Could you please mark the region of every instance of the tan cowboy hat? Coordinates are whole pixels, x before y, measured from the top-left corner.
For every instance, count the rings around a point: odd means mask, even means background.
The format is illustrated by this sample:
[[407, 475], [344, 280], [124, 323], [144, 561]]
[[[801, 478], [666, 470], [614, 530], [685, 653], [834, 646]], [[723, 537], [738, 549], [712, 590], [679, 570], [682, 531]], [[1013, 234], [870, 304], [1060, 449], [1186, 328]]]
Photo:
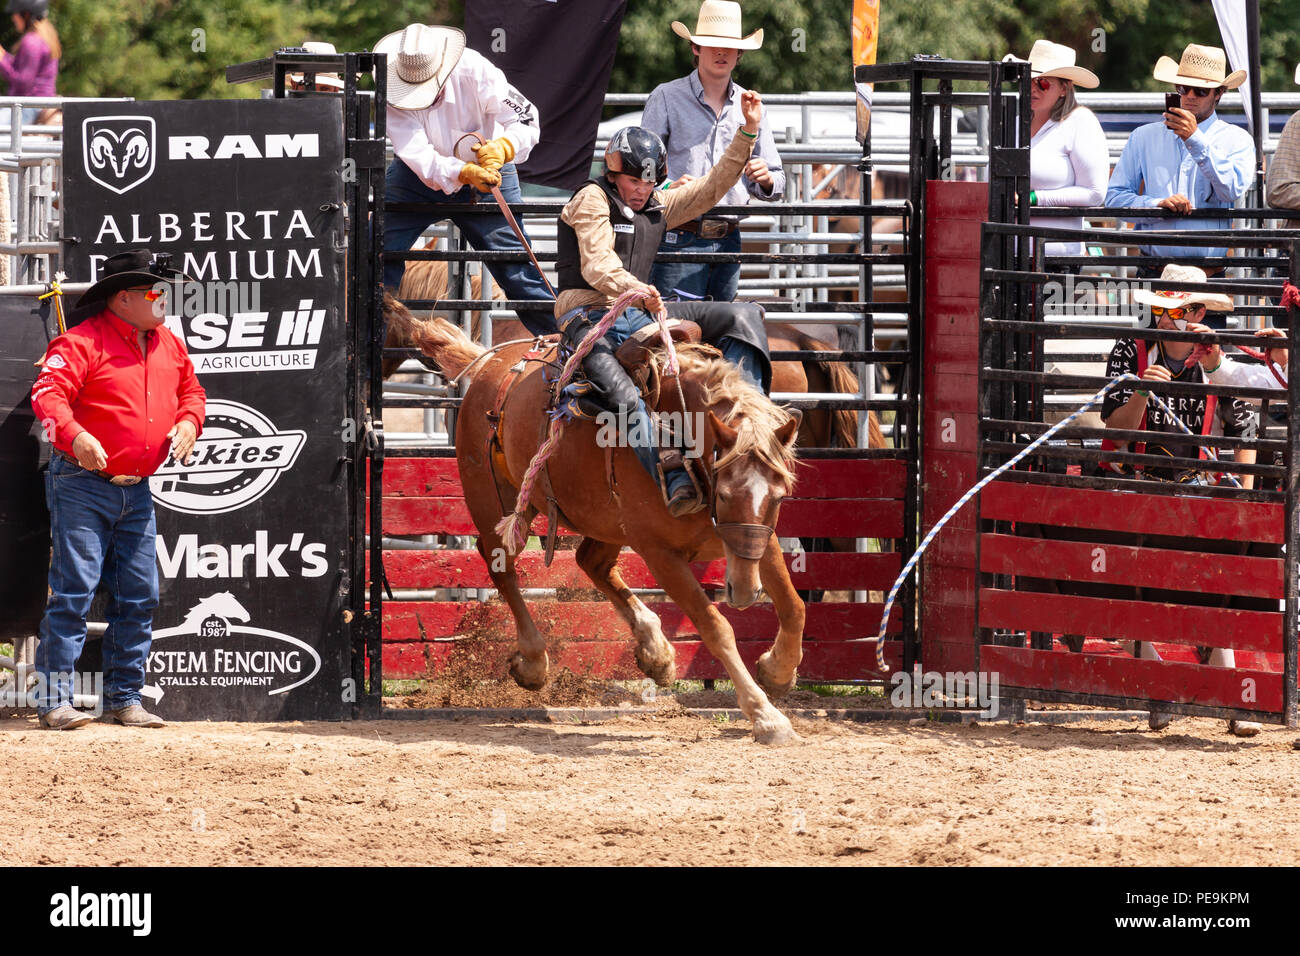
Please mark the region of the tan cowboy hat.
[[1075, 65], [1076, 59], [1075, 51], [1070, 47], [1040, 39], [1035, 42], [1028, 57], [1033, 76], [1054, 77], [1069, 80], [1080, 87], [1095, 88], [1100, 85], [1098, 77], [1089, 70]]
[[[329, 87], [340, 91], [344, 89], [344, 83], [340, 75], [336, 73], [316, 73], [315, 82], [318, 89], [322, 87]], [[313, 54], [320, 54], [337, 55], [337, 51], [333, 43], [314, 41], [304, 41], [301, 45], [306, 52]], [[302, 83], [304, 79], [304, 72], [288, 74], [287, 79], [294, 83]]]
[[1221, 48], [1189, 44], [1184, 51], [1178, 64], [1169, 57], [1161, 55], [1153, 71], [1154, 78], [1163, 83], [1208, 89], [1223, 87], [1230, 89], [1237, 89], [1246, 80], [1246, 71], [1238, 70], [1226, 75], [1226, 55]]
[[416, 23], [384, 37], [374, 46], [374, 54], [388, 54], [387, 81], [387, 103], [394, 108], [412, 110], [422, 109], [431, 105], [455, 67], [466, 47], [466, 36], [460, 29]]
[[[1187, 291], [1157, 291], [1135, 290], [1132, 295], [1133, 300], [1139, 303], [1174, 308], [1185, 307], [1189, 305], [1202, 304], [1210, 311], [1231, 311], [1235, 308], [1231, 297], [1220, 293]], [[1169, 264], [1163, 268], [1159, 281], [1202, 284], [1207, 282], [1206, 273], [1198, 267]]]
[[702, 0], [694, 34], [681, 21], [673, 21], [671, 27], [674, 33], [698, 46], [744, 50], [757, 49], [762, 45], [763, 32], [761, 28], [747, 37], [742, 37], [740, 4], [731, 0]]

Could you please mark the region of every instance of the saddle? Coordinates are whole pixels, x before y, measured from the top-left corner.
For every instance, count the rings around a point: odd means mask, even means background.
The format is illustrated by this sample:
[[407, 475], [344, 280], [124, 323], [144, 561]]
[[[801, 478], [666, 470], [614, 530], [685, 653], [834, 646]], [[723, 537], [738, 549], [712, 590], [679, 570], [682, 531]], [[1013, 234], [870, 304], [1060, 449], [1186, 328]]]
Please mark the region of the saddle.
[[[616, 351], [615, 356], [639, 390], [650, 409], [657, 409], [661, 383], [661, 377], [654, 358], [662, 344], [662, 337], [657, 323], [646, 326], [634, 333]], [[669, 319], [667, 323], [671, 341], [697, 345], [702, 340], [702, 331], [699, 325], [692, 321], [681, 319]]]

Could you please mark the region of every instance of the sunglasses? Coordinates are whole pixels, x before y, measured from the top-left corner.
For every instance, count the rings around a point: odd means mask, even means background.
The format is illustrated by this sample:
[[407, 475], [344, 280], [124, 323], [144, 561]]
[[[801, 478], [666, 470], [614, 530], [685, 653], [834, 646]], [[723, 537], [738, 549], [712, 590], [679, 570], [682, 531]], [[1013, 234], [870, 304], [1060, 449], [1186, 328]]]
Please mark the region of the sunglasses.
[[1186, 309], [1182, 307], [1176, 308], [1167, 308], [1152, 305], [1150, 308], [1151, 313], [1154, 317], [1159, 318], [1167, 314], [1171, 320], [1180, 320], [1184, 318], [1186, 313]]
[[1043, 77], [1038, 77], [1033, 81], [1039, 90], [1045, 92], [1051, 88], [1052, 82], [1051, 78]]
[[156, 301], [165, 295], [165, 290], [147, 289], [137, 289], [132, 291], [140, 292], [147, 302], [152, 302]]
[[1183, 96], [1191, 95], [1200, 98], [1205, 98], [1211, 96], [1216, 90], [1212, 88], [1210, 89], [1180, 85], [1176, 85], [1175, 88], [1178, 93]]

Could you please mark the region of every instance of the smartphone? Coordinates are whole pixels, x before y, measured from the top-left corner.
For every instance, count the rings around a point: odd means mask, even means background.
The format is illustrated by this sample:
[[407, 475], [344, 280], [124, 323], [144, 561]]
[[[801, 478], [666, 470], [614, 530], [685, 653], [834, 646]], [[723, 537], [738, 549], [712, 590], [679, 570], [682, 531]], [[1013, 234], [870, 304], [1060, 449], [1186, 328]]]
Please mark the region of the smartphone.
[[1165, 94], [1165, 111], [1169, 111], [1175, 108], [1181, 108], [1181, 97], [1178, 93], [1174, 92]]

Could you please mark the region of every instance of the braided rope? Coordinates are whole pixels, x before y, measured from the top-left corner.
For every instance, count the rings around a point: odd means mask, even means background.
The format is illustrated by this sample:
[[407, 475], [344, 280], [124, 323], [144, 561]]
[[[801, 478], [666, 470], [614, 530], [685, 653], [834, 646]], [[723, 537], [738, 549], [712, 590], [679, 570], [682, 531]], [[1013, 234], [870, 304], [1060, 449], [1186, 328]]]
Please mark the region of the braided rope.
[[[884, 658], [884, 644], [892, 607], [901, 588], [927, 548], [947, 522], [981, 490], [1003, 473], [1012, 468], [1053, 435], [1067, 426], [1104, 398], [1108, 391], [1125, 381], [1143, 382], [1136, 374], [1124, 373], [1106, 384], [1083, 405], [1066, 418], [1052, 426], [1013, 457], [979, 481], [960, 498], [938, 521], [919, 544], [915, 552], [904, 566], [890, 590], [885, 603], [880, 627], [876, 640], [876, 660], [878, 672], [888, 673], [889, 669]], [[1149, 395], [1186, 434], [1197, 437], [1158, 395]], [[1233, 476], [1225, 475], [1236, 487], [1241, 487]]]
[[[502, 539], [508, 553], [512, 555], [522, 549], [526, 541], [527, 526], [524, 518], [537, 476], [556, 447], [564, 429], [564, 423], [559, 416], [552, 416], [547, 437], [532, 459], [521, 483], [513, 512], [500, 520], [494, 529]], [[613, 323], [634, 303], [649, 298], [648, 294], [639, 290], [631, 290], [620, 295], [599, 322], [586, 334], [565, 364], [555, 385], [557, 396], [569, 382], [597, 341], [604, 336]], [[653, 315], [658, 324], [668, 357], [668, 369], [674, 374], [678, 368], [676, 352], [668, 332], [666, 311], [662, 308]]]

